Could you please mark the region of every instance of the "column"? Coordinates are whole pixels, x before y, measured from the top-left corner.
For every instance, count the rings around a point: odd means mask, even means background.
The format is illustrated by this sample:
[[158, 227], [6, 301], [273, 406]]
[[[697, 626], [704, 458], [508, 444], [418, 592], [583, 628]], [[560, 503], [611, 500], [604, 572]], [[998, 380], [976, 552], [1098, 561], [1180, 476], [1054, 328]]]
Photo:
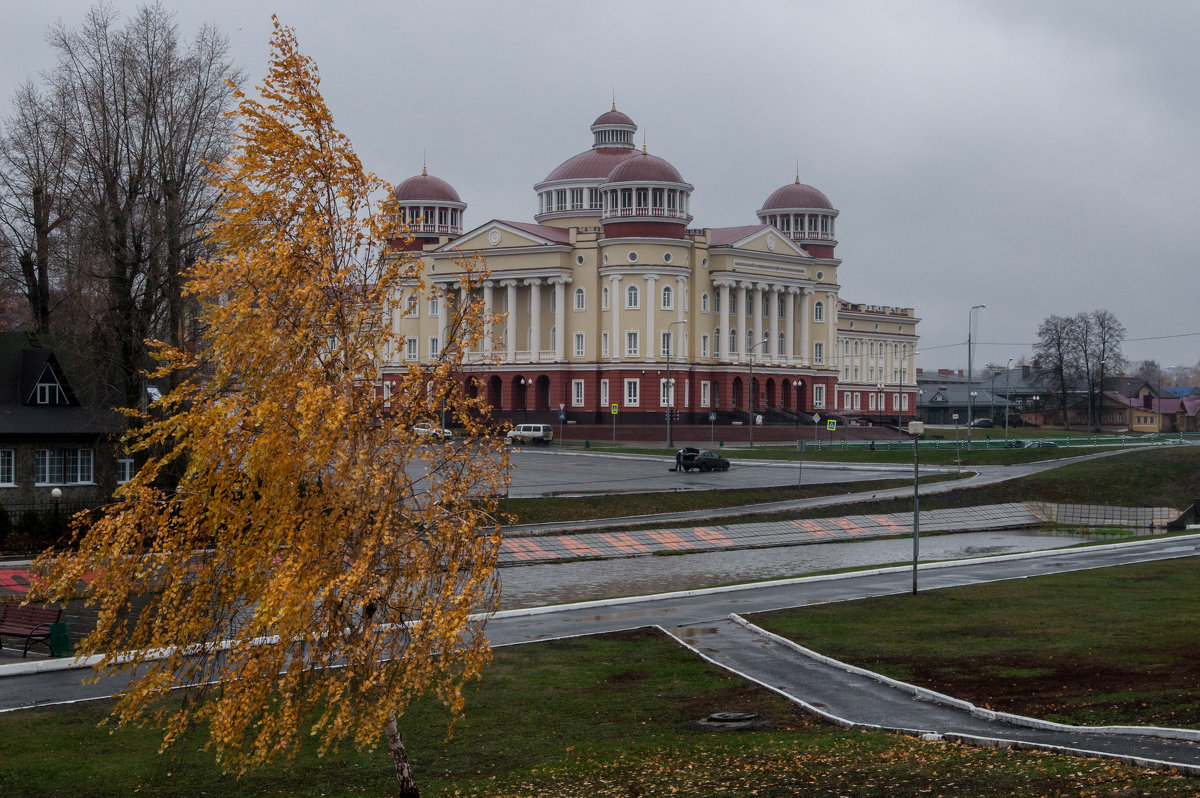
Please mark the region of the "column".
[[502, 280], [501, 284], [506, 290], [505, 339], [506, 361], [510, 364], [516, 363], [516, 341], [515, 336], [516, 314], [516, 288], [517, 282], [513, 280]]
[[484, 335], [483, 342], [483, 351], [485, 355], [490, 357], [493, 350], [493, 325], [492, 318], [494, 314], [493, 306], [494, 298], [493, 290], [494, 286], [494, 281], [490, 280], [485, 280], [483, 284], [484, 314], [484, 318], [483, 331]]
[[835, 334], [837, 323], [837, 307], [836, 294], [832, 292], [827, 293], [828, 312], [826, 313], [827, 339], [825, 356], [826, 360], [825, 363], [826, 367], [830, 366], [832, 362], [833, 347], [835, 342]]
[[[684, 324], [678, 324], [673, 328], [678, 330], [678, 342], [673, 338], [672, 342], [677, 358], [686, 361], [690, 358], [687, 350], [690, 337], [690, 325]], [[684, 276], [677, 274], [675, 291], [677, 299], [676, 305], [677, 311], [676, 321], [685, 321], [686, 310], [684, 301], [686, 280]]]
[[565, 341], [566, 337], [565, 322], [565, 277], [553, 277], [549, 282], [554, 286], [555, 310], [555, 323], [554, 356], [555, 361], [560, 362], [565, 361]]
[[655, 308], [659, 301], [655, 285], [658, 275], [648, 274], [643, 276], [647, 284], [646, 289], [645, 326], [648, 340], [646, 343], [644, 359], [651, 362], [655, 361], [658, 350], [659, 342], [657, 331], [655, 325]]
[[796, 363], [795, 342], [796, 311], [797, 294], [801, 295], [801, 289], [790, 285], [787, 289], [787, 296], [785, 310], [785, 357], [787, 363], [792, 364]]
[[770, 285], [768, 294], [769, 340], [765, 347], [768, 351], [770, 362], [779, 362], [784, 354], [779, 352], [778, 341], [778, 306], [781, 289], [780, 285]]
[[530, 278], [523, 281], [530, 288], [530, 339], [529, 344], [531, 362], [539, 362], [541, 346], [541, 321], [540, 290], [541, 282], [540, 278]]
[[729, 313], [730, 287], [729, 282], [723, 282], [718, 285], [720, 293], [719, 334], [725, 339], [715, 344], [723, 356], [719, 359], [724, 362], [731, 362], [730, 357], [729, 341], [730, 319]]
[[613, 362], [620, 362], [623, 343], [620, 325], [620, 308], [623, 300], [620, 287], [621, 275], [611, 275], [610, 303], [612, 318], [610, 353]]
[[736, 342], [738, 355], [734, 362], [743, 362], [745, 358], [746, 322], [746, 311], [747, 289], [749, 284], [744, 282], [739, 282], [737, 286], [738, 290], [738, 326], [736, 339], [731, 339], [731, 342]]

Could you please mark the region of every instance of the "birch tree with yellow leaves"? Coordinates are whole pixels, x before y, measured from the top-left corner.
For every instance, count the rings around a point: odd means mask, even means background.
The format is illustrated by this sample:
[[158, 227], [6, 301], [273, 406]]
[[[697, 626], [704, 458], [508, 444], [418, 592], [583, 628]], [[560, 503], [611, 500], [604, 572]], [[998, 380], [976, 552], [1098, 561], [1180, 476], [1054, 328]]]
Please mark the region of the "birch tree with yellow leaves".
[[[485, 435], [488, 408], [461, 390], [456, 377], [465, 352], [478, 342], [484, 323], [477, 302], [454, 306], [453, 331], [435, 364], [408, 367], [386, 407], [378, 390], [381, 354], [394, 344], [389, 311], [425, 290], [418, 261], [387, 246], [404, 235], [387, 185], [365, 171], [321, 98], [316, 64], [299, 52], [294, 33], [275, 21], [270, 72], [253, 96], [239, 91], [234, 153], [214, 170], [222, 200], [213, 234], [220, 253], [196, 267], [187, 288], [201, 308], [203, 347], [194, 355], [159, 345], [163, 371], [182, 376], [179, 385], [142, 415], [126, 443], [147, 460], [104, 515], [81, 534], [77, 551], [40, 560], [49, 598], [65, 598], [87, 574], [86, 598], [98, 611], [98, 624], [80, 645], [83, 651], [106, 652], [100, 671], [141, 669], [113, 710], [119, 724], [152, 720], [164, 729], [164, 749], [195, 722], [207, 723], [218, 761], [235, 774], [297, 751], [301, 738], [314, 734], [323, 754], [346, 742], [369, 748], [384, 740], [394, 759], [402, 796], [418, 795], [397, 723], [414, 697], [435, 694], [456, 718], [464, 709], [463, 684], [478, 676], [491, 655], [482, 628], [499, 595], [494, 568], [500, 534], [493, 513], [507, 468], [501, 440]], [[467, 433], [450, 443], [419, 439], [410, 427], [446, 411]], [[181, 683], [194, 685], [180, 702], [158, 700]], [[483, 275], [469, 264], [462, 284], [468, 288]]]

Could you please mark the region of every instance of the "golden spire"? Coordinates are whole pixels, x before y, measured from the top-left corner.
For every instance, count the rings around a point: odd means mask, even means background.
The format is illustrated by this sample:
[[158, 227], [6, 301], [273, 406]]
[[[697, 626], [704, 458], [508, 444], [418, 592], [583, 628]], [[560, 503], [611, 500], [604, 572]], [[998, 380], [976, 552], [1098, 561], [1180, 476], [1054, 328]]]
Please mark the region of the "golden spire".
[[643, 129], [643, 142], [642, 153], [647, 155], [646, 133], [646, 129]]
[[615, 112], [616, 111], [615, 98], [615, 84], [612, 91], [612, 103], [611, 110]]
[[800, 185], [799, 172], [799, 162], [797, 157], [796, 166], [796, 171], [795, 184]]
[[427, 176], [426, 157], [426, 153], [423, 148], [423, 157], [422, 172], [422, 176]]

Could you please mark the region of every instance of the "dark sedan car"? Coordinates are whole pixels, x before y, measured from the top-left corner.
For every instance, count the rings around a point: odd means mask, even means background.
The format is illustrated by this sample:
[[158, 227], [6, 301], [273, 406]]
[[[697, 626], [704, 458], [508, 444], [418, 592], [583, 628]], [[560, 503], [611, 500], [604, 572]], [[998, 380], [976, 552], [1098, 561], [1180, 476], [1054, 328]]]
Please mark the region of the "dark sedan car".
[[685, 472], [694, 469], [698, 469], [703, 472], [716, 470], [725, 471], [729, 469], [730, 463], [727, 459], [710, 450], [701, 450], [689, 447], [680, 450], [681, 461], [680, 466]]

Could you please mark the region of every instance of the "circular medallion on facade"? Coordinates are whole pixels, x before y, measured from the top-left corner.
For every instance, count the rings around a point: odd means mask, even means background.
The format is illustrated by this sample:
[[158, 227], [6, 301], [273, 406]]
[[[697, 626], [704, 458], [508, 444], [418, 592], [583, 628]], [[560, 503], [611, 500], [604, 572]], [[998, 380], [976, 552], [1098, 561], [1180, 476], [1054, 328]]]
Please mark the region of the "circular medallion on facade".
[[816, 279], [819, 281], [823, 280], [824, 274], [823, 276], [823, 272], [818, 271], [816, 274]]
[[631, 251], [627, 254], [627, 258], [630, 263], [635, 263], [638, 259], [638, 255], [635, 251]]
[[584, 261], [584, 256], [582, 255], [577, 255], [576, 258], [576, 263], [579, 265], [583, 265]]
[[766, 245], [769, 250], [773, 251], [776, 247], [776, 239], [773, 234], [769, 234], [766, 239]]
[[671, 263], [672, 259], [672, 254], [668, 252], [669, 253], [664, 253], [663, 258], [663, 263]]
[[501, 234], [499, 230], [494, 229], [489, 233], [488, 238], [489, 242], [493, 245], [498, 245], [501, 240]]
[[705, 258], [702, 258], [702, 267], [707, 268], [708, 264], [708, 260], [706, 256]]

